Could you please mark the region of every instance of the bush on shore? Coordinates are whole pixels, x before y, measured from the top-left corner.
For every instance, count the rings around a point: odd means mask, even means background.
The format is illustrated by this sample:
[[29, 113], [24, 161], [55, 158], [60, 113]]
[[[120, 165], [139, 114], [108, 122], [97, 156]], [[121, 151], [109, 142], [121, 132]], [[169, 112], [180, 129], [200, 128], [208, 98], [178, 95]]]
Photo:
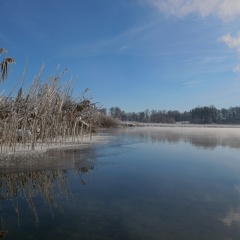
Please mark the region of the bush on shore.
[[118, 119], [112, 117], [108, 115], [101, 113], [99, 115], [99, 121], [98, 119], [99, 125], [100, 127], [105, 128], [113, 128], [121, 126], [121, 121]]

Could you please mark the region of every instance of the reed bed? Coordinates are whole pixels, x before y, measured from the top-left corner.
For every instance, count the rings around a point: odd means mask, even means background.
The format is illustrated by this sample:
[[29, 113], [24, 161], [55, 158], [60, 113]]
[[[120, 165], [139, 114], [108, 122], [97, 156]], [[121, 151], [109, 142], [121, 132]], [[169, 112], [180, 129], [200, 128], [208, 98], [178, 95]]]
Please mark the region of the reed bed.
[[71, 81], [61, 84], [60, 80], [67, 70], [62, 73], [51, 76], [45, 81], [42, 81], [42, 68], [39, 73], [32, 82], [27, 91], [20, 87], [16, 96], [14, 98], [12, 93], [8, 96], [0, 96], [0, 153], [13, 153], [20, 148], [26, 148], [34, 150], [36, 146], [49, 146], [53, 144], [65, 145], [70, 142], [75, 143], [80, 143], [84, 135], [89, 134], [91, 139], [91, 134], [98, 125], [99, 113], [95, 103], [91, 103], [90, 98], [85, 98], [84, 93], [74, 98], [73, 93], [74, 86]]

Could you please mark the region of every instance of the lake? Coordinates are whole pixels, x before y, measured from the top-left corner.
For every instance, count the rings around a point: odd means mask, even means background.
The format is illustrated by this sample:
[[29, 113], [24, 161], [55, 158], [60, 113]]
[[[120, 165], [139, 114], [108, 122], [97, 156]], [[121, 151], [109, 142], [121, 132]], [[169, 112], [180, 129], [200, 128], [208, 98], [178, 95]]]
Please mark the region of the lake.
[[41, 159], [25, 162], [20, 160], [18, 164], [1, 165], [0, 176], [1, 180], [0, 209], [1, 218], [0, 227], [0, 238], [13, 239], [79, 239], [88, 240], [92, 239], [107, 240], [193, 240], [197, 239], [226, 240], [240, 239], [240, 128], [201, 128], [137, 127], [100, 131], [100, 135], [111, 136], [111, 142], [72, 149], [52, 150]]

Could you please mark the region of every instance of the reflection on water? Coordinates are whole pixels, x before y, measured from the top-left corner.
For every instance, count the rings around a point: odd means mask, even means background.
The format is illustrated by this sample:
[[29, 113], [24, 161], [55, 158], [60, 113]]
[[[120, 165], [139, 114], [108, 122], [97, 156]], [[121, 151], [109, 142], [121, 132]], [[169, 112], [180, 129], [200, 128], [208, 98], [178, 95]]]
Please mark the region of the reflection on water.
[[[219, 146], [226, 146], [234, 148], [240, 148], [240, 128], [218, 128], [214, 127], [210, 128], [201, 127], [203, 128], [188, 127], [190, 128], [184, 127], [142, 127], [138, 128], [128, 128], [124, 129], [125, 133], [132, 135], [136, 135], [140, 136], [146, 140], [144, 141], [151, 142], [167, 142], [171, 143], [186, 142], [190, 143], [195, 146], [200, 147], [213, 149]], [[119, 130], [120, 133], [124, 130]]]
[[230, 210], [230, 211], [223, 219], [224, 224], [228, 226], [228, 227], [232, 227], [235, 224], [239, 225], [240, 223], [240, 207], [238, 207], [238, 208], [234, 210]]
[[68, 193], [65, 181], [66, 177], [66, 171], [57, 171], [37, 172], [33, 172], [4, 174], [0, 174], [1, 183], [0, 185], [2, 194], [1, 196], [1, 200], [6, 200], [11, 201], [14, 208], [18, 216], [18, 222], [20, 227], [19, 216], [19, 205], [18, 198], [23, 198], [28, 204], [28, 205], [33, 212], [35, 216], [36, 222], [39, 222], [37, 209], [34, 200], [39, 193], [43, 198], [49, 205], [51, 210], [52, 206], [57, 206], [56, 198], [54, 188], [55, 182], [56, 180], [60, 187], [59, 190], [60, 192], [66, 195]]
[[[240, 203], [239, 201], [239, 205], [238, 205], [235, 207], [230, 209], [228, 213], [226, 215], [222, 220], [226, 226], [230, 227], [234, 227], [232, 226], [236, 225], [240, 226]], [[238, 192], [240, 193], [240, 185], [236, 185], [235, 188], [237, 191]]]
[[75, 149], [69, 149], [61, 151], [51, 151], [41, 159], [34, 159], [26, 164], [22, 163], [18, 166], [12, 164], [6, 165], [2, 163], [0, 171], [0, 212], [2, 221], [0, 232], [0, 238], [13, 239], [59, 239], [138, 240], [142, 239], [159, 240], [228, 240], [240, 239], [240, 151], [238, 145], [239, 138], [238, 132], [230, 131], [201, 130], [189, 129], [130, 128], [113, 130], [109, 134], [116, 136], [112, 142], [106, 145], [99, 145], [91, 148]]
[[[38, 214], [41, 209], [39, 206], [39, 199], [49, 206], [49, 213], [54, 219], [54, 209], [62, 213], [65, 212], [58, 200], [62, 198], [66, 200], [73, 198], [71, 188], [69, 181], [69, 175], [73, 175], [75, 179], [79, 184], [86, 185], [86, 177], [89, 172], [90, 171], [94, 170], [94, 163], [97, 159], [85, 158], [90, 155], [93, 156], [93, 152], [90, 154], [89, 150], [80, 149], [70, 149], [72, 150], [56, 151], [51, 151], [46, 154], [42, 155], [42, 159], [37, 158], [31, 160], [31, 162], [24, 163], [23, 158], [21, 163], [13, 164], [13, 163], [6, 165], [7, 167], [0, 169], [0, 206], [5, 206], [5, 202], [9, 202], [15, 212], [19, 230], [21, 229], [21, 212], [26, 211], [26, 203], [34, 216], [36, 224], [39, 224], [40, 220]], [[2, 224], [2, 228], [0, 231], [0, 238], [5, 238], [8, 234], [8, 232], [5, 220], [1, 217]], [[85, 155], [83, 159], [78, 157]], [[46, 170], [49, 167], [55, 169]], [[43, 161], [38, 163], [35, 161], [39, 161]], [[33, 168], [30, 172], [29, 168]]]
[[[46, 171], [36, 172], [38, 171], [29, 172], [11, 173], [9, 174], [5, 173], [0, 175], [0, 189], [1, 193], [0, 197], [0, 201], [6, 200], [11, 201], [14, 208], [18, 216], [19, 221], [19, 205], [18, 200], [19, 198], [23, 199], [27, 202], [29, 207], [32, 211], [35, 217], [36, 222], [39, 223], [38, 212], [34, 200], [37, 196], [41, 196], [43, 198], [44, 202], [48, 203], [52, 213], [52, 207], [60, 208], [57, 203], [57, 199], [59, 194], [63, 195], [67, 200], [71, 194], [68, 181], [68, 172], [65, 170], [49, 170], [51, 171]], [[81, 176], [81, 180], [83, 184], [87, 184], [82, 177], [83, 174], [88, 172], [89, 168], [84, 167], [78, 170], [75, 174]]]

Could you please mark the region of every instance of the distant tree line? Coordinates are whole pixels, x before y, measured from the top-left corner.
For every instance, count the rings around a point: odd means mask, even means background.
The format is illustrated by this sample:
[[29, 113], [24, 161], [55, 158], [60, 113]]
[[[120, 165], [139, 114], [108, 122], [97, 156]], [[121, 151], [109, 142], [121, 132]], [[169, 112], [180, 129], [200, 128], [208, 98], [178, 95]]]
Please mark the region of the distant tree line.
[[147, 123], [168, 123], [187, 122], [197, 124], [214, 124], [212, 123], [221, 124], [240, 124], [240, 107], [231, 107], [227, 109], [223, 108], [218, 110], [215, 106], [211, 105], [212, 106], [198, 107], [194, 108], [189, 111], [180, 112], [176, 110], [168, 110], [170, 111], [162, 110], [152, 110], [146, 109], [145, 111], [137, 112], [126, 112], [122, 110], [118, 107], [111, 107], [108, 112], [105, 108], [100, 110], [102, 114], [108, 115], [114, 118], [116, 118], [122, 121], [131, 121]]

